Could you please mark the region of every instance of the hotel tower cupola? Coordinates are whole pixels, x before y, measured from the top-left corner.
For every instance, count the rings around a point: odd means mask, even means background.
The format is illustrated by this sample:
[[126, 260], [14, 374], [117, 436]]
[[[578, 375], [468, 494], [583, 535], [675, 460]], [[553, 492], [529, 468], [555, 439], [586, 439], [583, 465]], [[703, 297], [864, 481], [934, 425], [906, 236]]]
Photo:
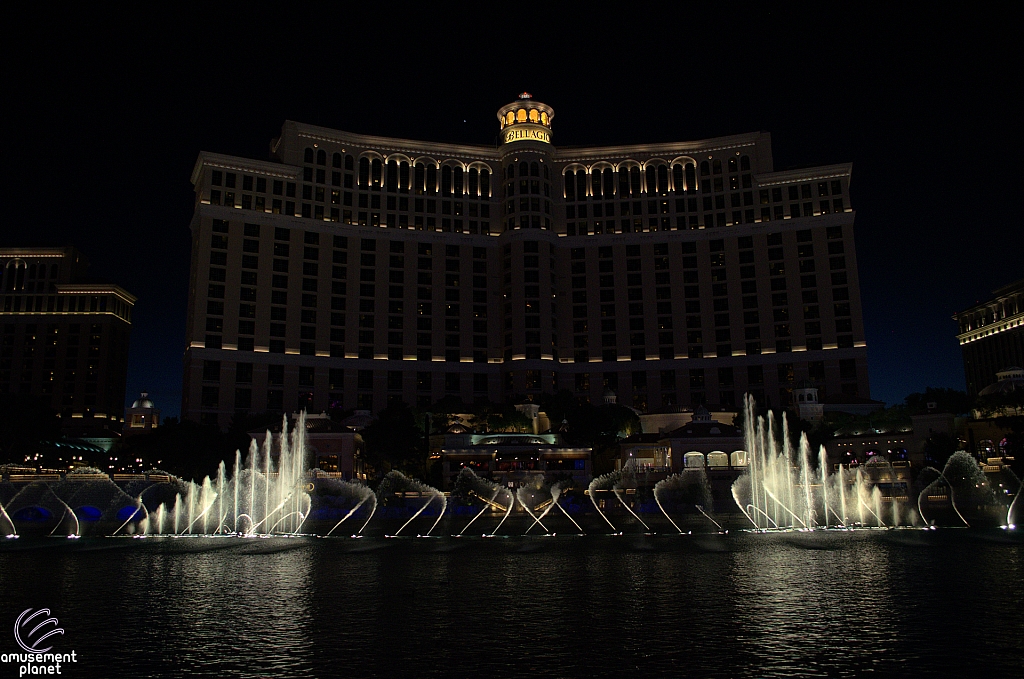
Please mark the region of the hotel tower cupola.
[[501, 108], [497, 114], [501, 128], [502, 144], [527, 141], [540, 142], [546, 144], [551, 144], [551, 123], [554, 116], [554, 110], [549, 106], [534, 100], [528, 92], [524, 92], [519, 95], [516, 101]]

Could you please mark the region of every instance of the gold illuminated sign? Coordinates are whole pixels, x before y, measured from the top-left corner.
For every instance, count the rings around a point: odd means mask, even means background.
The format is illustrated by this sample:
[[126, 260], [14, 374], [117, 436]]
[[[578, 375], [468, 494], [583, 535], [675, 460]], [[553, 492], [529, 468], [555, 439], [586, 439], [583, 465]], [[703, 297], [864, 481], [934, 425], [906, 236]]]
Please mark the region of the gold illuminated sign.
[[539, 126], [517, 125], [506, 129], [503, 133], [504, 143], [508, 143], [516, 141], [532, 140], [546, 143], [550, 143], [550, 132], [546, 129]]

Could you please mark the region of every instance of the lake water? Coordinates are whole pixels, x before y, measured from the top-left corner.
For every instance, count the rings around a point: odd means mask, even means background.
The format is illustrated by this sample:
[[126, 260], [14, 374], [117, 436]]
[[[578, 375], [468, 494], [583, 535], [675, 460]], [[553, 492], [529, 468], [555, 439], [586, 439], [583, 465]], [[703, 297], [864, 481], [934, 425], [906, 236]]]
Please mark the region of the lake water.
[[[78, 663], [62, 665], [62, 677], [802, 677], [887, 676], [1020, 677], [1024, 653], [1024, 540], [1020, 534], [946, 529], [762, 534], [468, 538], [122, 538], [9, 540], [0, 545], [0, 653], [18, 651], [10, 629], [24, 608], [49, 608], [66, 633], [52, 638], [54, 652], [75, 650]], [[18, 676], [16, 664], [0, 665], [0, 676]]]

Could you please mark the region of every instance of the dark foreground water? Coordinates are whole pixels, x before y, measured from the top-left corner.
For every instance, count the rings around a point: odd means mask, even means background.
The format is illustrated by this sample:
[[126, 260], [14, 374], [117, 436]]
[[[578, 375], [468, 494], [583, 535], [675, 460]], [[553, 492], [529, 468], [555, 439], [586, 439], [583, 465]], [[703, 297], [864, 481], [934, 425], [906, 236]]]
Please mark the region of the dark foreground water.
[[[78, 663], [62, 666], [62, 677], [670, 677], [880, 676], [1021, 677], [1024, 657], [1024, 539], [998, 532], [900, 530], [698, 536], [343, 539], [123, 538], [10, 540], [0, 547], [0, 653], [18, 651], [11, 630], [17, 615], [26, 608], [49, 608], [66, 632], [54, 638], [54, 651], [76, 651]], [[18, 676], [18, 664], [0, 664], [0, 677]]]

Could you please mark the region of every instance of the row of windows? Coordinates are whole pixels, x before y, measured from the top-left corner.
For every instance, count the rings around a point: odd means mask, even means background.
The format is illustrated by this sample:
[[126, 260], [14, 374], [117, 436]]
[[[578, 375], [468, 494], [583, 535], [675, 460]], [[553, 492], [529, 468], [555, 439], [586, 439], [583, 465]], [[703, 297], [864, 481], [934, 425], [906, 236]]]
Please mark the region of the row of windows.
[[[280, 253], [285, 257], [290, 251], [288, 244], [294, 236], [301, 234], [303, 246], [325, 246], [329, 244], [336, 250], [349, 250], [349, 236], [333, 234], [327, 241], [328, 235], [313, 231], [304, 231], [282, 227], [267, 227], [251, 223], [243, 223], [243, 235], [246, 239], [259, 237], [272, 233], [274, 242], [275, 254]], [[486, 257], [487, 248], [477, 246], [443, 245], [427, 242], [416, 243], [415, 253], [421, 256], [431, 256], [443, 252], [447, 257], [456, 258], [471, 254], [474, 259], [481, 259]], [[358, 238], [357, 241], [362, 252], [378, 252], [378, 242], [384, 252], [384, 243], [388, 243], [386, 250], [393, 254], [406, 254], [407, 241], [370, 238]], [[230, 229], [230, 221], [214, 218], [211, 222], [211, 230], [215, 235], [210, 245], [217, 249], [227, 249]], [[319, 256], [318, 252], [305, 247], [304, 254], [315, 253], [305, 258], [314, 259]], [[410, 254], [414, 243], [408, 242]], [[249, 245], [257, 249], [252, 251], [258, 251], [258, 245]], [[338, 253], [334, 257], [337, 262]]]
[[[384, 379], [389, 389], [400, 389], [405, 382], [414, 382], [418, 389], [428, 389], [443, 381], [445, 389], [458, 390], [463, 379], [472, 380], [475, 390], [486, 391], [491, 374], [485, 373], [452, 373], [396, 371], [348, 370], [340, 368], [317, 369], [311, 366], [299, 366], [297, 370], [297, 384], [301, 387], [315, 387], [318, 373], [322, 377], [326, 374], [328, 389], [334, 391], [353, 386], [359, 389], [374, 389], [375, 379]], [[714, 379], [719, 387], [728, 388], [736, 386], [742, 375], [750, 386], [765, 384], [765, 365], [752, 365], [745, 368], [724, 367], [675, 370], [608, 372], [598, 374], [604, 387], [614, 389], [620, 387], [620, 376], [629, 376], [631, 390], [644, 390], [656, 377], [661, 388], [675, 388], [678, 383], [688, 382], [690, 388], [704, 389]], [[202, 377], [205, 382], [221, 382], [232, 369], [232, 363], [224, 365], [219, 360], [204, 360], [202, 366]], [[234, 384], [254, 384], [254, 364], [246, 362], [233, 363]], [[268, 364], [266, 368], [266, 384], [270, 386], [285, 386], [285, 364]], [[779, 363], [774, 367], [779, 384], [795, 382], [797, 373], [793, 363]], [[842, 359], [837, 362], [840, 380], [857, 379], [857, 359]], [[826, 367], [824, 361], [813, 361], [806, 364], [808, 380], [823, 383], [826, 379]], [[574, 380], [578, 391], [590, 390], [591, 373], [574, 373]], [[530, 383], [540, 381], [542, 371], [528, 370], [520, 374]], [[558, 373], [551, 372], [551, 380], [558, 380]], [[514, 373], [505, 373], [507, 379]], [[354, 375], [355, 385], [350, 384]], [[346, 383], [346, 371], [350, 379]]]
[[[648, 217], [646, 225], [641, 217], [618, 220], [599, 220], [587, 222], [566, 222], [566, 234], [572, 236], [623, 233], [633, 233], [712, 228], [772, 221], [829, 214], [833, 211], [842, 213], [845, 209], [842, 199], [834, 199], [831, 203], [822, 200], [816, 213], [812, 204], [805, 204], [802, 213], [799, 204], [791, 205], [788, 214], [783, 206], [774, 207], [774, 216], [771, 208], [761, 208], [759, 218], [755, 209], [738, 210], [700, 215], [680, 215], [673, 219], [667, 216], [661, 217]], [[579, 213], [577, 218], [586, 217], [586, 211]], [[605, 214], [611, 214], [615, 211], [608, 207]], [[622, 208], [621, 213], [629, 215], [629, 211]], [[648, 214], [656, 213], [653, 208]], [[595, 216], [599, 215], [601, 211], [596, 211]]]
[[521, 109], [507, 111], [501, 118], [501, 124], [502, 130], [505, 126], [517, 123], [523, 123], [527, 122], [538, 123], [545, 126], [549, 126], [550, 120], [548, 112], [546, 110], [534, 108], [519, 108]]
[[[327, 397], [327, 410], [342, 411], [353, 407], [369, 410], [375, 407], [374, 394], [369, 391], [354, 392], [354, 402], [346, 401], [346, 393], [328, 392]], [[792, 402], [792, 387], [779, 387], [777, 402], [772, 402], [763, 388], [751, 387], [747, 391], [760, 406], [773, 407], [777, 405], [787, 408]], [[706, 404], [708, 395], [702, 390], [690, 389], [689, 400], [671, 388], [660, 393], [662, 406], [668, 406], [688, 402], [692, 404]], [[235, 390], [234, 407], [236, 411], [247, 411], [253, 407], [252, 389], [240, 387]], [[282, 411], [285, 406], [284, 392], [279, 389], [271, 389], [266, 392], [266, 411]], [[739, 393], [731, 389], [718, 391], [718, 404], [728, 407], [743, 407], [738, 397]], [[203, 409], [218, 409], [219, 387], [203, 387]], [[315, 401], [313, 391], [299, 390], [296, 396], [294, 409], [300, 410], [313, 408]], [[417, 388], [416, 407], [425, 411], [430, 410], [433, 404], [429, 388]], [[648, 396], [646, 390], [633, 393], [632, 407], [642, 411], [648, 410]], [[392, 405], [403, 401], [400, 388], [388, 388], [387, 404]], [[200, 423], [214, 426], [219, 425], [216, 412], [205, 412], [200, 414]], [[842, 394], [860, 395], [857, 383], [842, 383], [841, 390]], [[581, 386], [579, 397], [588, 401], [590, 386]], [[445, 386], [444, 393], [457, 395], [461, 393], [461, 388]], [[527, 391], [540, 391], [540, 379], [535, 386], [529, 382], [526, 387]], [[477, 388], [474, 382], [474, 393], [486, 393], [486, 387]], [[826, 385], [819, 385], [819, 394], [824, 392]], [[505, 391], [512, 392], [513, 386], [507, 386]]]
[[60, 266], [57, 262], [49, 265], [45, 263], [29, 262], [23, 259], [15, 258], [8, 261], [3, 269], [3, 282], [0, 289], [6, 292], [41, 292], [48, 288], [52, 288], [58, 276]]
[[[208, 202], [249, 210], [365, 226], [373, 226], [488, 235], [493, 233], [489, 221], [491, 205], [442, 200], [441, 215], [452, 214], [456, 219], [442, 217], [439, 225], [436, 216], [438, 208], [433, 200], [416, 199], [411, 211], [408, 198], [389, 196], [385, 215], [371, 210], [383, 210], [379, 194], [357, 193], [360, 210], [354, 209], [352, 192], [326, 191], [319, 187], [303, 186], [303, 199], [320, 204], [273, 199], [268, 204], [265, 198], [243, 194], [239, 200], [235, 193], [211, 190]], [[643, 213], [642, 202], [621, 202], [618, 209], [619, 215], [671, 215], [670, 205], [674, 205], [677, 216], [649, 217], [646, 227], [641, 218], [576, 223], [570, 220], [588, 218], [587, 205], [566, 206], [566, 235], [588, 235], [711, 228], [840, 213], [847, 210], [843, 198], [764, 207], [727, 210], [754, 204], [753, 193], [731, 193], [727, 204], [725, 195], [705, 196], [700, 204], [704, 214], [698, 213], [696, 199], [668, 201], [648, 201], [647, 213]], [[509, 200], [505, 206], [506, 215], [524, 211], [552, 213], [551, 201], [522, 198], [519, 203]], [[510, 216], [507, 225], [508, 230], [532, 228], [551, 229], [551, 217], [524, 216], [517, 220]], [[615, 203], [599, 204], [592, 207], [593, 218], [616, 215]], [[539, 187], [523, 186], [520, 193], [535, 193], [541, 191]], [[482, 221], [458, 219], [460, 215], [480, 217]], [[549, 195], [549, 187], [544, 184], [544, 196]], [[515, 195], [510, 186], [509, 195]]]
[[631, 167], [621, 166], [616, 170], [609, 167], [602, 169], [568, 169], [563, 176], [564, 196], [567, 201], [584, 201], [589, 198], [595, 200], [616, 198], [620, 199], [635, 198], [645, 195], [657, 195], [666, 196], [671, 192], [681, 193], [697, 191], [697, 184], [693, 163], [677, 163], [672, 166], [671, 172], [667, 165], [650, 165], [644, 170], [635, 165]]

